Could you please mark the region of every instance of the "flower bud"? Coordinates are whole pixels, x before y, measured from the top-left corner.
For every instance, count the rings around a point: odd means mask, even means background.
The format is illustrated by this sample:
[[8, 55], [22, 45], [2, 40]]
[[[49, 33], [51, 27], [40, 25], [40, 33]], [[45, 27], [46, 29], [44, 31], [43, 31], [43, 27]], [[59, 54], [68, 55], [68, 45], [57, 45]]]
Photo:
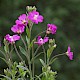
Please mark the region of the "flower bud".
[[49, 43], [51, 44], [55, 43], [55, 39], [49, 39]]
[[54, 48], [56, 48], [56, 46], [58, 45], [54, 44]]
[[30, 12], [34, 10], [36, 11], [37, 10], [35, 6], [31, 7], [33, 6], [27, 6], [26, 8], [28, 12]]

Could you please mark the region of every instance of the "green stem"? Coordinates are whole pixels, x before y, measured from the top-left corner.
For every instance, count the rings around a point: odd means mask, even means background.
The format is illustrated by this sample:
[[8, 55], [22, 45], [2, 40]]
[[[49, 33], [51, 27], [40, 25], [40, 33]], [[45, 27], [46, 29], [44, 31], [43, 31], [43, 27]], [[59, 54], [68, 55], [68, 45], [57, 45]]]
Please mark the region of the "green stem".
[[10, 57], [9, 46], [10, 45], [4, 45], [7, 47], [7, 51], [5, 51], [6, 55], [5, 58], [8, 64], [10, 71], [11, 69], [12, 63]]
[[44, 55], [45, 65], [46, 63], [46, 52], [43, 44], [42, 46], [44, 54]]
[[25, 47], [26, 53], [26, 57], [28, 61], [28, 65], [29, 63], [29, 56], [27, 47], [26, 43], [21, 35], [20, 33], [20, 35], [21, 39]]
[[36, 55], [38, 51], [41, 46], [38, 46], [38, 47], [34, 53], [34, 57]]
[[15, 44], [14, 43], [14, 47], [17, 54], [21, 61], [23, 61], [23, 60], [18, 51]]
[[33, 59], [32, 63], [32, 67], [33, 79], [34, 80], [34, 45], [33, 43], [32, 50], [32, 59]]
[[12, 64], [13, 63], [12, 58], [12, 51], [14, 50], [13, 45], [11, 45], [11, 49], [9, 53]]
[[30, 57], [31, 58], [30, 54], [30, 50], [29, 46], [31, 41], [31, 32], [33, 23], [32, 22], [29, 26], [30, 36], [29, 41], [28, 50], [29, 60], [29, 64], [30, 76], [30, 80], [34, 79], [32, 77], [32, 76], [31, 63]]
[[42, 74], [46, 74], [44, 73], [42, 73], [38, 76], [36, 76], [36, 80], [38, 79], [41, 80], [40, 77], [44, 75]]
[[26, 43], [23, 38], [21, 34], [20, 35], [21, 39], [25, 47], [25, 48], [27, 52], [27, 47]]
[[53, 56], [49, 62], [50, 65], [54, 60], [54, 59], [58, 57], [66, 54], [67, 53], [64, 53], [56, 55], [54, 57]]
[[35, 39], [40, 35], [46, 32], [47, 31], [42, 31], [42, 32], [36, 35], [33, 40]]
[[[37, 54], [34, 58], [34, 59], [38, 57], [40, 54], [44, 53], [45, 52], [41, 52]], [[33, 57], [31, 60], [32, 63], [33, 59]]]
[[[29, 69], [30, 70], [30, 78], [32, 78], [32, 72], [31, 72], [30, 49], [29, 49], [29, 45], [27, 49], [26, 43], [20, 33], [21, 39], [25, 47], [27, 53], [26, 53], [26, 57], [28, 61]], [[29, 41], [29, 42], [31, 42]], [[30, 44], [30, 43], [29, 44]]]

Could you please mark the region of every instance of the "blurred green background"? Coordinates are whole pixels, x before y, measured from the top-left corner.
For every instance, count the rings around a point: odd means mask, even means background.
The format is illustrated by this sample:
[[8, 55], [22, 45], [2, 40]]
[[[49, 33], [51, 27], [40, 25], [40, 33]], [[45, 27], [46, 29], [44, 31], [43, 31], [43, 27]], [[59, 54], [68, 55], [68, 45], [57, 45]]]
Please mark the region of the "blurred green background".
[[[10, 30], [10, 29], [14, 23], [15, 25], [15, 20], [17, 19], [19, 15], [26, 12], [26, 6], [33, 6], [35, 5], [40, 13], [40, 14], [44, 16], [44, 22], [42, 23], [37, 24], [39, 25], [34, 25], [32, 38], [38, 33], [46, 29], [46, 25], [49, 23], [53, 23], [57, 25], [58, 27], [58, 29], [56, 35], [52, 35], [49, 37], [54, 37], [56, 40], [57, 47], [53, 53], [54, 54], [56, 54], [64, 52], [67, 50], [67, 46], [70, 45], [74, 54], [74, 60], [72, 61], [69, 60], [67, 56], [63, 56], [59, 57], [59, 59], [54, 62], [56, 63], [53, 63], [52, 68], [53, 70], [58, 72], [58, 76], [57, 76], [56, 80], [80, 80], [80, 44], [79, 46], [80, 42], [80, 0], [0, 0], [0, 38], [1, 42], [2, 42], [5, 35], [9, 33], [9, 34], [13, 34]], [[41, 65], [38, 59], [35, 63], [39, 68], [36, 67], [36, 74], [39, 74], [41, 71]], [[0, 73], [2, 73], [4, 67], [5, 68], [6, 68], [5, 63], [0, 58]], [[16, 62], [17, 60], [16, 55], [15, 53], [11, 55], [13, 55], [13, 58]], [[21, 41], [17, 42], [17, 46], [20, 45], [24, 45], [20, 42]], [[1, 53], [0, 56], [2, 56]]]

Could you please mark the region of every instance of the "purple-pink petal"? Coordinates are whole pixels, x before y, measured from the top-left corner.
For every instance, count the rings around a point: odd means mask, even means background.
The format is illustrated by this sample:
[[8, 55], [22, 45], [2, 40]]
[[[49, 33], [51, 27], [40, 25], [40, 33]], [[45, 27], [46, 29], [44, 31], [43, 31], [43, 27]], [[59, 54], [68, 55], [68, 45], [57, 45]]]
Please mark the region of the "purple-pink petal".
[[57, 30], [57, 26], [53, 24], [47, 24], [47, 33], [50, 33], [55, 34]]
[[38, 22], [43, 22], [43, 16], [38, 14], [40, 13], [38, 12], [34, 10], [35, 11], [29, 12], [28, 19], [33, 22], [33, 23], [38, 24]]
[[14, 26], [10, 29], [15, 33], [20, 33], [20, 34], [24, 32], [25, 27], [22, 25], [12, 25]]
[[21, 20], [25, 20], [27, 18], [26, 14], [21, 14], [23, 15], [20, 15], [18, 19]]
[[68, 48], [68, 49], [66, 53], [70, 60], [73, 60], [73, 52], [71, 52], [71, 49], [69, 45]]
[[10, 42], [8, 43], [16, 43], [14, 42], [20, 39], [20, 36], [16, 35], [18, 34], [12, 36], [11, 37], [8, 33], [5, 37], [6, 40]]
[[48, 43], [48, 37], [44, 37], [44, 39], [42, 39], [40, 35], [39, 37], [38, 35], [37, 42], [35, 42], [35, 44], [42, 45], [46, 43], [47, 41]]
[[20, 36], [16, 35], [13, 35], [13, 40], [15, 41], [20, 39]]
[[44, 37], [43, 41], [45, 42], [43, 43], [48, 42], [49, 38], [50, 37]]
[[43, 16], [39, 15], [38, 17], [38, 21], [41, 22], [43, 22], [43, 18], [44, 20]]
[[26, 26], [28, 22], [27, 17], [27, 15], [26, 14], [22, 14], [22, 16], [21, 14], [15, 22], [17, 25], [22, 25]]
[[21, 25], [23, 24], [21, 20], [16, 20], [15, 23]]
[[69, 45], [68, 48], [67, 52], [69, 53], [71, 49]]
[[70, 52], [68, 55], [69, 59], [72, 60], [73, 60], [73, 52]]
[[37, 39], [37, 41], [41, 39], [41, 36], [38, 36]]

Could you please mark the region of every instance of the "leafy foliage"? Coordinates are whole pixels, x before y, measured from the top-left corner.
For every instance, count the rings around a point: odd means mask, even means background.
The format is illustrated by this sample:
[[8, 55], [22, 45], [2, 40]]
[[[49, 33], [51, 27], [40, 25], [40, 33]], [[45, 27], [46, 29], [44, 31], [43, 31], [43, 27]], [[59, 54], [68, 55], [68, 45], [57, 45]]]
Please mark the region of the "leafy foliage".
[[19, 63], [19, 64], [16, 62], [14, 62], [12, 66], [10, 68], [4, 69], [4, 74], [6, 75], [1, 75], [1, 76], [5, 77], [0, 80], [26, 80], [25, 76], [28, 71], [24, 66], [22, 62]]
[[[14, 19], [15, 21], [17, 16], [18, 18], [18, 15], [25, 12], [24, 6], [25, 8], [28, 5], [35, 5], [37, 6], [39, 11], [41, 11], [41, 12], [47, 20], [45, 20], [45, 23], [37, 25], [37, 28], [35, 24], [35, 26], [33, 32], [34, 30], [34, 34], [33, 36], [34, 38], [35, 34], [39, 32], [39, 31], [44, 29], [44, 25], [49, 22], [51, 23], [51, 22], [55, 23], [59, 26], [58, 28], [57, 37], [56, 35], [57, 42], [55, 43], [58, 43], [58, 46], [56, 50], [54, 53], [55, 54], [57, 54], [56, 51], [58, 51], [58, 53], [66, 50], [65, 48], [66, 48], [68, 42], [71, 45], [74, 50], [75, 56], [74, 55], [75, 59], [75, 60], [71, 62], [65, 62], [66, 58], [65, 57], [65, 61], [62, 57], [62, 59], [59, 63], [57, 62], [51, 66], [57, 66], [52, 68], [59, 70], [57, 71], [62, 73], [59, 74], [59, 78], [56, 79], [59, 80], [80, 80], [80, 74], [79, 76], [80, 72], [79, 73], [80, 69], [80, 62], [79, 64], [80, 58], [80, 53], [79, 55], [80, 51], [79, 47], [80, 41], [80, 34], [79, 36], [80, 30], [80, 22], [79, 24], [80, 20], [80, 0], [49, 0], [51, 1], [47, 0], [48, 1], [42, 0], [27, 0], [27, 3], [26, 0], [22, 1], [24, 0], [0, 0], [0, 39], [2, 42], [2, 38], [6, 35], [4, 34], [9, 33], [13, 34], [9, 31], [9, 29], [14, 23]], [[0, 59], [0, 63], [1, 71], [4, 67], [5, 69], [6, 64], [4, 64]], [[39, 63], [37, 60], [35, 61], [37, 61], [36, 66], [40, 67]], [[17, 45], [19, 45], [20, 43], [21, 46], [24, 45], [20, 42], [18, 42]], [[40, 68], [37, 70], [34, 71], [36, 72], [40, 72]], [[12, 52], [13, 57], [16, 58], [16, 57]], [[60, 64], [63, 65], [61, 68]], [[44, 5], [41, 4], [45, 3], [44, 4]], [[75, 49], [74, 47], [75, 45]], [[59, 67], [60, 65], [60, 69]]]

